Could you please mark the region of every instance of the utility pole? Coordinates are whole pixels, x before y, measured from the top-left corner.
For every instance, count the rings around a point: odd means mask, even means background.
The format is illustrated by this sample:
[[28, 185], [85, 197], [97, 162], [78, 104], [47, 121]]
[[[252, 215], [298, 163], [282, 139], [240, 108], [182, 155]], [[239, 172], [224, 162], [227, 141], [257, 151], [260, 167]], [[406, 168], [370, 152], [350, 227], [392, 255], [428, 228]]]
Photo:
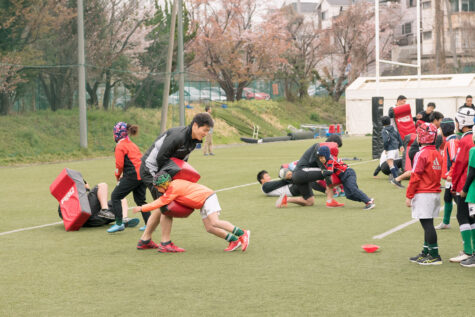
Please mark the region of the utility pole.
[[87, 127], [86, 104], [85, 73], [85, 64], [84, 41], [84, 27], [83, 0], [77, 0], [77, 13], [78, 35], [78, 73], [79, 89], [78, 93], [79, 109], [80, 131], [80, 148], [88, 148], [87, 135]]
[[185, 126], [185, 118], [184, 97], [184, 75], [185, 77], [184, 70], [184, 45], [183, 40], [184, 42], [183, 27], [183, 0], [178, 0], [178, 56], [179, 78], [179, 114], [180, 114], [179, 118], [180, 126]]
[[165, 79], [163, 95], [162, 102], [161, 123], [161, 127], [160, 132], [161, 133], [165, 132], [166, 128], [167, 119], [168, 111], [168, 99], [170, 88], [170, 83], [172, 62], [174, 45], [175, 26], [176, 22], [177, 10], [177, 4], [178, 0], [174, 0], [172, 9], [170, 30], [170, 34], [169, 38], [167, 59]]

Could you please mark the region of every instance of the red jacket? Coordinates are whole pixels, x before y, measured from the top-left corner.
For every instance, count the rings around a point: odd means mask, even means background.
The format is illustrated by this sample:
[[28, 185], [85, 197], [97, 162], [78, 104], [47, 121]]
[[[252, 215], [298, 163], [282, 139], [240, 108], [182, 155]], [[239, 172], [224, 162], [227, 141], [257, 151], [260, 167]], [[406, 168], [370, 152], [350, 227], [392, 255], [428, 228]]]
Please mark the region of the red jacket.
[[428, 145], [422, 147], [420, 151], [415, 155], [412, 173], [406, 193], [406, 198], [412, 199], [416, 193], [441, 193], [440, 182], [442, 171], [442, 164], [443, 160], [440, 152], [436, 150], [435, 145]]
[[124, 138], [119, 141], [116, 146], [115, 150], [116, 166], [115, 175], [118, 181], [121, 175], [125, 177], [141, 180], [140, 175], [141, 158], [142, 156], [138, 146], [134, 143], [128, 138]]
[[339, 177], [341, 173], [343, 173], [347, 170], [348, 166], [348, 165], [341, 160], [342, 159], [335, 158], [332, 156], [330, 156], [330, 159], [326, 162], [325, 167], [326, 167], [328, 171], [332, 171], [334, 174], [335, 175]]
[[459, 145], [459, 140], [455, 134], [454, 134], [446, 138], [447, 139], [442, 153], [443, 161], [442, 174], [442, 178], [446, 180], [447, 176], [451, 175], [451, 170], [456, 157], [457, 152]]
[[474, 146], [472, 139], [472, 131], [467, 131], [469, 132], [464, 133], [462, 137], [459, 142], [459, 146], [454, 163], [451, 170], [452, 176], [452, 187], [455, 192], [461, 192], [465, 183], [467, 175], [468, 163], [469, 157], [469, 153], [470, 149]]

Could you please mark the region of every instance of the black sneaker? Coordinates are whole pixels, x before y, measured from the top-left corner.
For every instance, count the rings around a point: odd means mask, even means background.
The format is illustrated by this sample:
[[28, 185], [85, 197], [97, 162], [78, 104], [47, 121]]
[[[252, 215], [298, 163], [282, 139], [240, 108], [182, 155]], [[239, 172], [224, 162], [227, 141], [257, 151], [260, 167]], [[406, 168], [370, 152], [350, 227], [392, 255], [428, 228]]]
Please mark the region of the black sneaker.
[[460, 262], [460, 266], [461, 265], [465, 267], [475, 267], [475, 255], [473, 255], [467, 259]]
[[424, 259], [427, 255], [428, 254], [421, 253], [413, 257], [411, 257], [408, 259], [412, 262], [417, 263]]
[[428, 255], [419, 261], [417, 263], [421, 265], [440, 265], [443, 263], [441, 258], [440, 256], [434, 257], [432, 257], [429, 253]]
[[389, 182], [392, 182], [390, 183], [400, 188], [404, 188], [406, 187], [402, 185], [401, 182], [398, 181], [394, 179], [393, 179]]
[[102, 209], [98, 212], [97, 216], [106, 219], [111, 220], [115, 220], [115, 215], [108, 209]]

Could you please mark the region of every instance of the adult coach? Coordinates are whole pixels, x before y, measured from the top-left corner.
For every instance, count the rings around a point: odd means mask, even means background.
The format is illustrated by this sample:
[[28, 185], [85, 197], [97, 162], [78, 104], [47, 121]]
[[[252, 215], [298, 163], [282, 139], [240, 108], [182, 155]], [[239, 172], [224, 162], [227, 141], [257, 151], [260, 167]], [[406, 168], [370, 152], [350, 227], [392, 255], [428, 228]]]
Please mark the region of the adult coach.
[[[212, 156], [215, 155], [212, 150], [213, 144], [213, 128], [211, 127], [209, 132], [204, 141], [203, 148], [203, 152], [205, 156], [210, 155]], [[211, 105], [210, 107], [209, 105], [205, 107], [206, 114], [207, 112], [211, 117], [212, 110]]]
[[[187, 161], [191, 152], [196, 148], [197, 143], [202, 143], [203, 138], [207, 136], [210, 130], [214, 125], [213, 121], [209, 113], [199, 113], [194, 116], [190, 125], [186, 126], [171, 128], [158, 136], [154, 143], [147, 151], [142, 158], [142, 163], [140, 169], [140, 175], [142, 180], [150, 191], [154, 200], [158, 199], [162, 195], [153, 184], [153, 177], [169, 162], [172, 157]], [[157, 211], [151, 215], [147, 222], [146, 228], [137, 247], [140, 249], [155, 248], [159, 247], [151, 240], [151, 234], [153, 233], [160, 221], [161, 212]]]
[[333, 173], [326, 171], [327, 170], [322, 171], [321, 164], [318, 160], [318, 152], [320, 145], [318, 142], [307, 149], [299, 160], [292, 175], [292, 181], [297, 187], [303, 198], [302, 205], [308, 206], [312, 206], [314, 203], [314, 197], [311, 184], [313, 182], [324, 179], [326, 177], [331, 175]]

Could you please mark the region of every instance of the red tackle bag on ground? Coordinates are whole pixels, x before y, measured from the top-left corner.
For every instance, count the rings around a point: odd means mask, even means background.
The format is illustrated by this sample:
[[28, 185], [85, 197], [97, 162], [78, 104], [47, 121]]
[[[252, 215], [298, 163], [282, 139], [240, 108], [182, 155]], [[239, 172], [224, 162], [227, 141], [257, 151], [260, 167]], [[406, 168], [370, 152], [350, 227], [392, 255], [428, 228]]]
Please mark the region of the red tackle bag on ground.
[[403, 138], [410, 133], [415, 133], [416, 131], [415, 126], [412, 115], [411, 114], [411, 109], [409, 104], [405, 104], [394, 108], [394, 112], [395, 120], [397, 127], [399, 133], [401, 137], [401, 139], [405, 139]]
[[79, 230], [91, 215], [91, 211], [83, 178], [80, 172], [65, 168], [54, 181], [50, 186], [50, 192], [59, 202], [66, 232], [67, 231], [74, 231]]

